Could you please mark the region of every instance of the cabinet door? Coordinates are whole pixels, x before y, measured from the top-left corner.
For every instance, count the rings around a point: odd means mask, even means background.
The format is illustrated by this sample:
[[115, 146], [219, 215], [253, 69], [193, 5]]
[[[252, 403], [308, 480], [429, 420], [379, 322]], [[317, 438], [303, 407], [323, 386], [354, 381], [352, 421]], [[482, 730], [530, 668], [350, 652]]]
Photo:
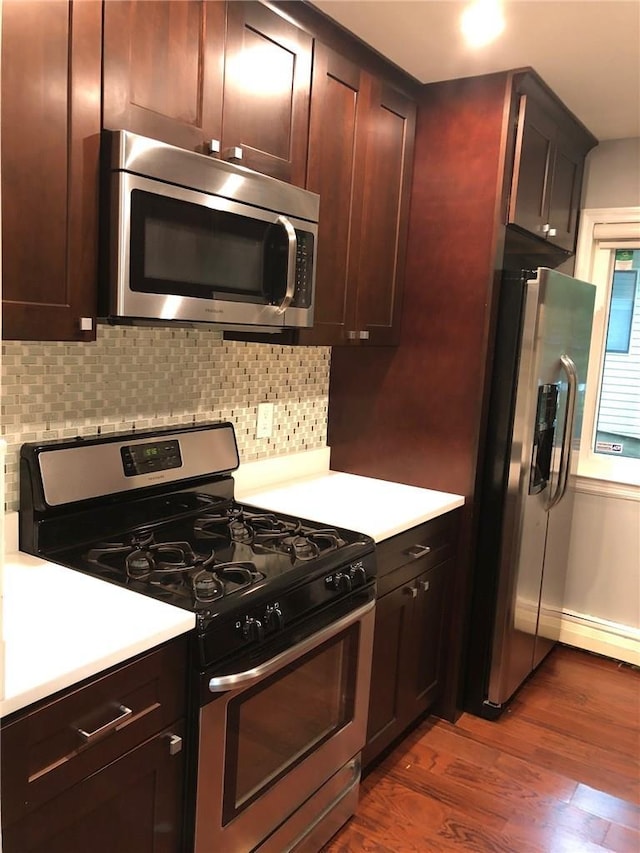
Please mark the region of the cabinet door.
[[359, 156], [357, 182], [359, 194], [359, 214], [353, 225], [354, 250], [357, 254], [357, 286], [356, 329], [359, 340], [372, 344], [397, 344], [400, 334], [401, 289], [403, 284], [415, 130], [415, 103], [391, 87], [367, 75], [365, 81], [367, 108], [363, 129], [366, 133], [363, 156]]
[[436, 698], [441, 684], [443, 649], [443, 635], [447, 606], [447, 580], [454, 568], [451, 560], [435, 567], [420, 575], [415, 582], [417, 593], [414, 604], [412, 627], [405, 652], [407, 659], [412, 662], [412, 668], [406, 683], [401, 705], [403, 717], [411, 721], [432, 705]]
[[2, 828], [3, 853], [132, 853], [180, 853], [181, 841], [184, 750], [171, 755], [170, 736], [184, 737], [182, 724], [156, 736], [45, 804], [22, 820]]
[[225, 3], [214, 0], [121, 0], [104, 4], [104, 61], [103, 126], [109, 129], [124, 129], [189, 149], [207, 153], [210, 139], [221, 140], [223, 60], [225, 29]]
[[548, 235], [548, 241], [573, 253], [575, 249], [585, 153], [583, 149], [577, 147], [573, 144], [570, 136], [565, 137], [559, 130], [555, 150], [553, 175], [550, 193], [548, 221], [550, 228]]
[[228, 4], [224, 86], [222, 154], [223, 159], [235, 159], [229, 150], [235, 147], [242, 148], [241, 164], [272, 176], [300, 186], [305, 186], [311, 73], [312, 37], [261, 3], [235, 1]]
[[[4, 339], [41, 340], [91, 340], [95, 338], [97, 255], [97, 217], [100, 114], [101, 38], [101, 4], [99, 0], [26, 2], [7, 0], [2, 5], [2, 217], [3, 335]], [[81, 328], [82, 317], [90, 319], [88, 331]]]
[[354, 274], [351, 221], [353, 216], [358, 123], [362, 105], [360, 68], [320, 43], [315, 48], [310, 123], [307, 188], [320, 195], [320, 211], [313, 329], [299, 334], [304, 343], [329, 345], [347, 342], [347, 331], [355, 328], [355, 288], [349, 285]]
[[569, 116], [555, 108], [553, 114], [527, 94], [523, 94], [520, 101], [513, 176], [509, 212], [509, 221], [561, 248], [571, 252], [575, 250], [578, 214], [585, 157], [592, 144], [585, 131], [579, 129]]
[[376, 613], [366, 746], [363, 751], [363, 765], [370, 763], [403, 729], [406, 724], [402, 714], [401, 704], [410, 664], [406, 657], [407, 637], [411, 630], [414, 591], [411, 584], [406, 584], [383, 596], [376, 603]]
[[554, 160], [554, 142], [556, 131], [555, 124], [529, 95], [522, 95], [520, 100], [513, 176], [508, 221], [542, 238], [546, 238], [546, 230], [548, 226], [550, 178]]

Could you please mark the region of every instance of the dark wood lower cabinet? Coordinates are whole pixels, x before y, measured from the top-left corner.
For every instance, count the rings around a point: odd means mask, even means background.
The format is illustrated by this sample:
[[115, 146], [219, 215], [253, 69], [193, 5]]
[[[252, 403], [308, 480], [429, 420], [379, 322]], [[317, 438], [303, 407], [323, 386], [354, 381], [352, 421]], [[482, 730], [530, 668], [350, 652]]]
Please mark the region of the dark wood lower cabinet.
[[5, 853], [182, 853], [182, 841], [185, 752], [183, 745], [185, 733], [187, 638], [180, 637], [130, 661], [4, 719], [1, 728], [2, 814], [2, 848]]
[[409, 663], [409, 676], [402, 705], [404, 713], [411, 721], [434, 704], [442, 684], [443, 644], [443, 632], [447, 610], [447, 599], [448, 579], [453, 571], [453, 561], [448, 561], [420, 575], [416, 580], [417, 595], [414, 602], [411, 638], [412, 646], [407, 652]]
[[445, 633], [449, 610], [449, 592], [453, 587], [456, 562], [454, 557], [458, 518], [457, 512], [448, 514], [390, 539], [378, 546], [378, 587], [367, 737], [367, 743], [363, 752], [363, 766], [367, 766], [409, 726], [422, 714], [434, 707], [443, 692], [446, 672]]
[[185, 727], [181, 724], [161, 733], [45, 804], [22, 820], [3, 828], [2, 839], [4, 853], [117, 853], [180, 853], [184, 759], [184, 751], [170, 755], [170, 738], [174, 735], [183, 737]]
[[408, 644], [406, 639], [410, 629], [412, 602], [405, 588], [401, 587], [379, 599], [376, 604], [376, 615], [367, 738], [363, 759], [365, 765], [387, 745], [403, 729], [401, 709], [402, 689], [407, 680], [406, 676], [407, 662], [403, 654]]

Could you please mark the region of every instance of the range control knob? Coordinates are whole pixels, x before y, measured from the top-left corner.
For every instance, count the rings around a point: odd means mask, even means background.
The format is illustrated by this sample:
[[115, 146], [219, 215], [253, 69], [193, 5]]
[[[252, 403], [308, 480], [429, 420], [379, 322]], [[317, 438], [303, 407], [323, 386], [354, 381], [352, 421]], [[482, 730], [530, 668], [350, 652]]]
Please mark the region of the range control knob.
[[261, 621], [251, 617], [246, 617], [244, 621], [241, 625], [241, 630], [243, 638], [250, 641], [262, 641], [264, 637], [264, 629]]
[[333, 576], [327, 579], [328, 585], [334, 590], [341, 593], [346, 593], [351, 591], [352, 587], [352, 582], [351, 577], [349, 574], [342, 572], [336, 572]]
[[265, 612], [264, 619], [264, 625], [266, 629], [274, 630], [276, 631], [281, 630], [284, 626], [284, 619], [282, 611], [277, 604], [273, 605], [268, 605]]
[[367, 579], [366, 574], [366, 570], [362, 564], [357, 564], [350, 567], [350, 574], [353, 586], [361, 586], [365, 584]]

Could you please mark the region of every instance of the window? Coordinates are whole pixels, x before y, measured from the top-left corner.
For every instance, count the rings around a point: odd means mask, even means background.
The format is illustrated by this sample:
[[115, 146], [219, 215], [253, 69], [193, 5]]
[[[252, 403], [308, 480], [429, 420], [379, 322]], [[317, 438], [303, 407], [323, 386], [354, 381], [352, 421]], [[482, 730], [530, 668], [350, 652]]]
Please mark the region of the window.
[[640, 289], [638, 285], [640, 266], [640, 208], [633, 209], [593, 210], [583, 212], [575, 273], [576, 277], [593, 282], [597, 288], [580, 456], [579, 475], [616, 482], [640, 485]]
[[[629, 354], [634, 313], [634, 308], [637, 288], [638, 266], [640, 252], [634, 252], [623, 250], [617, 250], [615, 256], [615, 265], [613, 276], [606, 347], [606, 352]], [[623, 263], [634, 262], [635, 269], [618, 269], [619, 257], [624, 257]], [[627, 255], [631, 260], [627, 261]]]

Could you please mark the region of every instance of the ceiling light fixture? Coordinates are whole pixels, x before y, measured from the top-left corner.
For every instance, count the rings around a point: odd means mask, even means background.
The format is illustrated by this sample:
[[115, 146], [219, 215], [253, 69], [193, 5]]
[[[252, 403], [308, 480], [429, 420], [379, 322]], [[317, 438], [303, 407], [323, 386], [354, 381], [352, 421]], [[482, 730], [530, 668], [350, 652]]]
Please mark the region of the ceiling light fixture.
[[504, 30], [505, 24], [501, 0], [475, 0], [463, 10], [461, 21], [461, 29], [468, 44], [473, 47], [481, 47], [495, 40]]

